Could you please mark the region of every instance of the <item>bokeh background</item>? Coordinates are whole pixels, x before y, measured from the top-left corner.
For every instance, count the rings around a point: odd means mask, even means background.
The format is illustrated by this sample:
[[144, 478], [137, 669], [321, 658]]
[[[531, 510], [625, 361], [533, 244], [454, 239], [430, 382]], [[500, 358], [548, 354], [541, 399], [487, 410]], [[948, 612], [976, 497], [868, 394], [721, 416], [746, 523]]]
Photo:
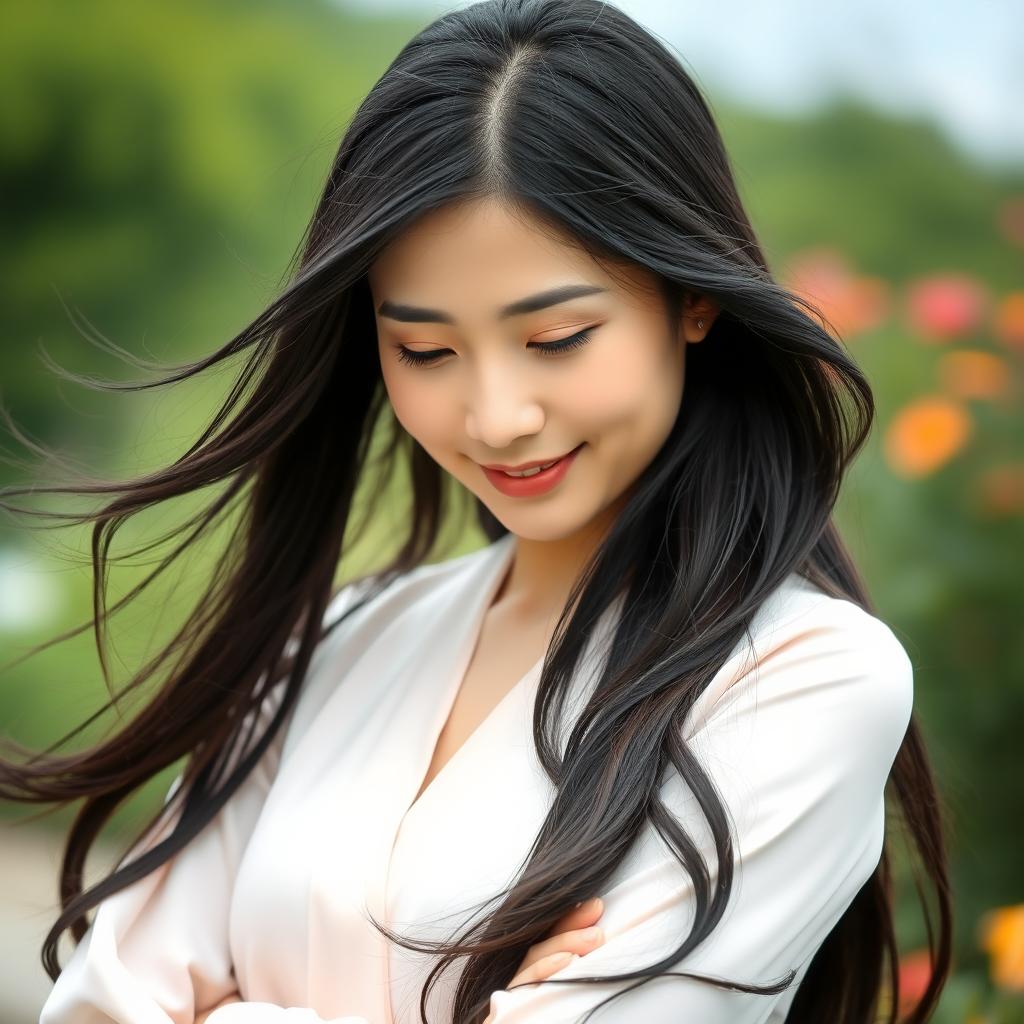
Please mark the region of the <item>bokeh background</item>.
[[[740, 187], [777, 278], [819, 304], [874, 384], [878, 415], [871, 440], [848, 478], [836, 515], [881, 611], [914, 662], [916, 707], [950, 811], [957, 930], [954, 974], [936, 1018], [942, 1024], [1024, 1022], [1024, 793], [1021, 746], [1024, 723], [1024, 422], [1024, 118], [1024, 10], [1015, 2], [818, 5], [794, 0], [700, 3], [618, 2], [671, 45], [709, 96], [734, 161]], [[312, 210], [341, 133], [363, 95], [408, 37], [443, 9], [439, 4], [331, 3], [326, 0], [180, 0], [173, 4], [41, 0], [9, 10], [0, 39], [0, 401], [20, 430], [101, 478], [126, 479], [184, 452], [232, 383], [223, 369], [172, 390], [116, 394], [82, 388], [60, 372], [117, 380], [151, 378], [117, 351], [165, 364], [197, 359], [237, 333], [274, 294]], [[4, 734], [36, 748], [50, 745], [94, 711], [108, 696], [90, 631], [10, 666], [29, 647], [88, 621], [91, 605], [88, 530], [29, 530], [24, 520], [3, 517], [0, 526], [0, 720]], [[0, 807], [0, 1019], [15, 1024], [35, 1021], [49, 985], [38, 959], [39, 944], [55, 916], [56, 874], [69, 810], [14, 827], [26, 808]], [[125, 681], [181, 618], [218, 552], [216, 538], [112, 619], [115, 681]], [[898, 930], [907, 997], [924, 987], [926, 937], [908, 865], [900, 857]], [[62, 466], [43, 464], [4, 427], [0, 486], [62, 477]], [[87, 881], [105, 871], [123, 839], [169, 784], [169, 774], [121, 812], [87, 872]], [[114, 558], [180, 522], [190, 503], [132, 519], [117, 536]], [[154, 556], [115, 566], [108, 591], [111, 604], [156, 566]], [[374, 560], [381, 531], [339, 569], [339, 577]], [[71, 745], [89, 742], [114, 724], [109, 717], [88, 727]], [[38, 507], [69, 507], [39, 496]], [[468, 550], [483, 537], [458, 538]]]

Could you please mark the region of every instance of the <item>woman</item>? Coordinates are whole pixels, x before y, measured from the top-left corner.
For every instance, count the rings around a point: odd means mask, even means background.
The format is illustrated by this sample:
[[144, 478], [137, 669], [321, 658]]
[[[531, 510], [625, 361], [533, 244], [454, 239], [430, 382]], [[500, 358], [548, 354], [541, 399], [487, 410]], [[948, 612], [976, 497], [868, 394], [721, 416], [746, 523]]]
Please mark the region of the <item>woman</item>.
[[[170, 372], [168, 383], [247, 352], [238, 384], [208, 430], [181, 460], [148, 478], [84, 489], [118, 495], [95, 516], [97, 581], [110, 535], [126, 515], [216, 481], [228, 481], [185, 545], [239, 496], [245, 513], [211, 587], [173, 647], [174, 668], [131, 723], [86, 753], [5, 765], [4, 796], [27, 801], [83, 800], [61, 873], [62, 911], [43, 948], [54, 984], [41, 1024], [263, 1024], [568, 1021], [865, 1024], [897, 1006], [885, 789], [890, 781], [940, 909], [932, 982], [908, 1021], [928, 1020], [950, 967], [950, 904], [938, 797], [912, 707], [914, 673], [904, 648], [873, 610], [830, 517], [841, 481], [869, 431], [873, 407], [867, 380], [806, 304], [774, 282], [740, 201], [718, 130], [697, 88], [663, 45], [614, 7], [591, 0], [489, 0], [441, 17], [408, 43], [363, 101], [344, 137], [287, 289], [237, 337], [205, 361]], [[126, 796], [181, 757], [187, 760], [161, 810], [111, 876], [83, 892], [81, 865], [100, 827]], [[331, 594], [338, 559], [367, 525], [387, 522], [379, 485], [407, 469], [413, 495], [395, 562]], [[431, 562], [452, 499], [468, 493], [488, 544], [471, 553]], [[56, 941], [68, 927], [79, 943], [61, 972]]]

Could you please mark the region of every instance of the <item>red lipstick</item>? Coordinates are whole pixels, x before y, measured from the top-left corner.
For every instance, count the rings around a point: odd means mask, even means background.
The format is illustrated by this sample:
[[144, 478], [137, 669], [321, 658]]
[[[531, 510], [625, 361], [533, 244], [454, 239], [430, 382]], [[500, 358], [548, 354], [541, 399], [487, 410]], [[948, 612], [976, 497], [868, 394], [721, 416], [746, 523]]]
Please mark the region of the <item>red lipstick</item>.
[[[493, 467], [497, 464], [482, 465], [483, 472], [492, 485], [503, 494], [513, 497], [530, 497], [546, 493], [554, 487], [564, 478], [575, 459], [586, 443], [581, 444], [547, 468], [527, 477], [512, 477], [501, 469]], [[525, 469], [544, 464], [544, 461], [535, 460], [510, 468]]]

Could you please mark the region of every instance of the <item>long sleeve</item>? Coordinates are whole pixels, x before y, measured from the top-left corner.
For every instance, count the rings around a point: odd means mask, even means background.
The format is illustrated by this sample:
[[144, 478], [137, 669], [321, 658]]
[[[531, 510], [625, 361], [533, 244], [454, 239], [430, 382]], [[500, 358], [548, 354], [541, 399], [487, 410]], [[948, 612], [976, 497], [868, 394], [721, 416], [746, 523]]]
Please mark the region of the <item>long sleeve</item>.
[[[59, 975], [41, 1011], [40, 1024], [193, 1024], [196, 1014], [210, 1008], [237, 989], [229, 947], [228, 922], [231, 897], [238, 866], [261, 813], [278, 768], [284, 735], [289, 724], [285, 721], [267, 752], [211, 823], [178, 854], [141, 879], [112, 895], [98, 906], [92, 923]], [[284, 1008], [256, 1002], [228, 1004], [209, 1015], [208, 1024], [322, 1024], [323, 1019], [307, 1007]], [[256, 735], [261, 735], [280, 703], [284, 686], [278, 685], [259, 707]], [[352, 584], [335, 595], [325, 620], [343, 612], [356, 596]], [[166, 822], [132, 849], [129, 860], [171, 832], [173, 822]], [[334, 1018], [329, 1024], [368, 1024], [360, 1017]], [[180, 774], [168, 793], [168, 800], [180, 783]]]
[[[734, 890], [723, 917], [702, 945], [667, 969], [762, 985], [779, 981], [791, 968], [799, 973], [789, 989], [777, 996], [727, 990], [685, 977], [662, 976], [602, 1006], [593, 1019], [611, 1024], [674, 1024], [681, 1020], [712, 1024], [759, 1024], [779, 1020], [810, 959], [878, 865], [884, 839], [884, 785], [910, 720], [914, 672], [905, 650], [887, 626], [852, 603], [828, 598], [815, 607], [748, 669], [740, 670], [687, 740], [714, 781], [736, 825]], [[605, 942], [551, 977], [599, 976], [648, 967], [679, 946], [694, 921], [693, 889], [689, 876], [653, 829], [603, 891]], [[493, 1024], [570, 1024], [630, 982], [530, 986], [491, 994]], [[713, 880], [718, 876], [714, 847], [696, 800], [674, 771], [662, 787], [661, 797], [703, 853]]]

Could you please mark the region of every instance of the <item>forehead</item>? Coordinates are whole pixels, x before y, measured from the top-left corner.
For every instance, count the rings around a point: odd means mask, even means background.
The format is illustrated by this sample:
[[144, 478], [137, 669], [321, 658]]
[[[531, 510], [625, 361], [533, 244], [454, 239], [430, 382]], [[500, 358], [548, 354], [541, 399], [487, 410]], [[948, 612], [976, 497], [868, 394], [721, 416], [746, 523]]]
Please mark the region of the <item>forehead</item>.
[[489, 308], [560, 283], [592, 283], [621, 296], [647, 294], [654, 277], [641, 268], [598, 260], [572, 237], [527, 212], [513, 211], [493, 199], [474, 199], [451, 204], [423, 215], [392, 239], [372, 263], [367, 275], [376, 306], [384, 298], [396, 301], [424, 301], [454, 309], [477, 301]]
[[566, 238], [557, 237], [554, 231], [525, 213], [515, 213], [492, 199], [476, 199], [451, 204], [423, 215], [400, 232], [377, 257], [368, 273], [372, 284], [406, 284], [420, 280], [431, 281], [456, 268], [466, 273], [477, 268], [505, 268], [523, 263], [535, 264], [544, 269], [581, 269], [591, 262], [586, 254]]

